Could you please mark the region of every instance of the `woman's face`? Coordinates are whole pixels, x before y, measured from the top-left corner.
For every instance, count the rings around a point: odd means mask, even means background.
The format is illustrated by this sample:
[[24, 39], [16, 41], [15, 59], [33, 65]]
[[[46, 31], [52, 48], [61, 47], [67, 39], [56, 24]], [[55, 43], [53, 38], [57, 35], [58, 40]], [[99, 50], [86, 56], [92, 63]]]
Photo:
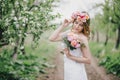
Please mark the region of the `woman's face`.
[[73, 29], [77, 32], [79, 33], [82, 32], [83, 28], [83, 24], [82, 26], [83, 23], [80, 21], [78, 21], [76, 20], [73, 25]]

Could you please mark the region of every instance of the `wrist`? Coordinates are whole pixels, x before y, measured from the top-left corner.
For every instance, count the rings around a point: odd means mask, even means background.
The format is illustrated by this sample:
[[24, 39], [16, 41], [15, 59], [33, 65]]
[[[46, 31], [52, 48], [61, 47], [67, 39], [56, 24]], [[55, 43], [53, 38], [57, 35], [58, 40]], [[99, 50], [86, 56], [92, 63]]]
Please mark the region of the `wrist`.
[[60, 26], [63, 28], [67, 27], [67, 25], [63, 24]]
[[69, 58], [73, 57], [72, 56], [69, 52], [67, 56], [69, 57], [67, 58]]

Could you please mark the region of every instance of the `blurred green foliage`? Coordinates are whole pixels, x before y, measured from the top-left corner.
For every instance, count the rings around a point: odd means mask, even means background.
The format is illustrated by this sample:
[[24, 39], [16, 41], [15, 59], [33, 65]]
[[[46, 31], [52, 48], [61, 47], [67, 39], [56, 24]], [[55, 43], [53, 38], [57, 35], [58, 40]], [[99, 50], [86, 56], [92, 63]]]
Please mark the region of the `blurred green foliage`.
[[25, 0], [1, 0], [0, 3], [0, 27], [1, 33], [0, 31], [0, 36], [3, 36], [1, 37], [0, 38], [0, 45], [4, 44], [4, 42], [8, 42], [7, 43], [12, 45], [13, 47], [14, 52], [13, 53], [13, 58], [16, 54], [21, 53], [25, 54], [25, 45], [24, 45], [26, 37], [30, 34], [34, 42], [34, 44], [38, 44], [38, 40], [40, 39], [41, 34], [45, 31], [55, 27], [56, 24], [53, 24], [52, 22], [55, 18], [60, 16], [60, 15], [56, 13], [55, 14], [51, 13], [53, 12], [53, 8], [57, 2], [57, 0]]
[[90, 42], [90, 47], [91, 51], [95, 57], [96, 56], [99, 60], [99, 65], [101, 65], [105, 67], [107, 69], [107, 73], [111, 73], [116, 75], [120, 77], [120, 49], [118, 50], [114, 50], [112, 45], [111, 47], [111, 45], [115, 44], [113, 42], [109, 42], [107, 46], [104, 46], [103, 42], [99, 43], [95, 42]]
[[8, 48], [10, 47], [8, 45], [7, 47], [2, 49], [0, 52], [0, 80], [36, 80], [36, 78], [42, 74], [47, 74], [47, 71], [44, 69], [48, 67], [50, 68], [52, 67], [56, 67], [55, 66], [51, 60], [52, 59], [54, 58], [56, 46], [56, 43], [51, 43], [47, 40], [46, 40], [45, 36], [46, 37], [49, 35], [45, 34], [41, 37], [43, 37], [40, 41], [39, 45], [34, 49], [30, 47], [32, 46], [26, 42], [26, 50], [27, 54], [24, 55], [20, 54], [19, 53], [18, 58], [19, 59], [15, 60], [11, 58], [12, 50]]

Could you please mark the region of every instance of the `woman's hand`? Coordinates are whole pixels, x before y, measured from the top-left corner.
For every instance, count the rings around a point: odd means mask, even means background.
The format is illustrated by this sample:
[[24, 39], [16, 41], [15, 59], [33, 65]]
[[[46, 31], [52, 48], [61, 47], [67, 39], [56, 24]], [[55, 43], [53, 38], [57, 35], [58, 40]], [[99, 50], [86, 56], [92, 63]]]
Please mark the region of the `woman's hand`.
[[71, 23], [73, 22], [73, 19], [67, 20], [69, 19], [64, 19], [63, 26], [66, 27]]
[[70, 52], [68, 48], [66, 48], [65, 47], [64, 52], [69, 59], [72, 55], [71, 56]]

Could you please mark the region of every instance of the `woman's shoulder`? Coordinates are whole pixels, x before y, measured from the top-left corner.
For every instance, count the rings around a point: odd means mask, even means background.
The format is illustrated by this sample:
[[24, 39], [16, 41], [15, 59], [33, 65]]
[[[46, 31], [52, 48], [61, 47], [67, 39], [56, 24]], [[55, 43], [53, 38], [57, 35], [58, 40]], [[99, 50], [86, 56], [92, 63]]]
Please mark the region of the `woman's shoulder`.
[[84, 43], [88, 43], [88, 37], [83, 34], [82, 36], [82, 40]]
[[88, 40], [88, 37], [83, 34], [83, 38], [84, 40]]

